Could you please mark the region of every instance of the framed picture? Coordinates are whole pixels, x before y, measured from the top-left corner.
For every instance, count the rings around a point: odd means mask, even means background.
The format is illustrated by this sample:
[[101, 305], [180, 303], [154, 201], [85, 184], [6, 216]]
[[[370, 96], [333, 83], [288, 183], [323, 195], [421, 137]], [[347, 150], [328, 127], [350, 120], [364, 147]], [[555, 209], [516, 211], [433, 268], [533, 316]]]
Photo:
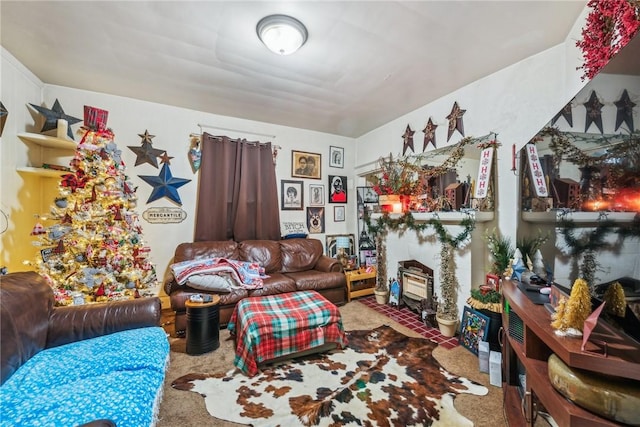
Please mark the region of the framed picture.
[[344, 148], [334, 146], [330, 146], [330, 158], [329, 167], [344, 168]]
[[374, 191], [372, 187], [366, 186], [356, 188], [357, 192], [357, 202], [359, 205], [364, 204], [373, 204], [379, 202], [379, 198], [378, 194]]
[[321, 154], [297, 151], [292, 151], [292, 157], [291, 176], [299, 178], [321, 179]]
[[281, 210], [303, 210], [303, 181], [281, 180]]
[[309, 206], [324, 206], [324, 185], [320, 184], [309, 184]]
[[329, 175], [328, 179], [330, 192], [329, 197], [329, 203], [347, 203], [347, 190], [346, 186], [347, 182], [347, 177], [345, 176]]
[[337, 243], [337, 237], [349, 237], [349, 248], [345, 248], [345, 251], [348, 256], [352, 256], [357, 255], [356, 252], [355, 234], [338, 234], [336, 235], [326, 235], [326, 255], [332, 258], [336, 258], [338, 252]]
[[498, 276], [494, 274], [487, 274], [486, 277], [486, 285], [490, 287], [490, 288], [494, 290], [499, 291], [500, 287], [499, 283], [499, 276]]
[[307, 207], [307, 227], [310, 234], [320, 234], [325, 232], [325, 217], [324, 219], [325, 207]]
[[464, 309], [460, 333], [459, 343], [476, 355], [478, 354], [478, 341], [487, 341], [490, 321], [490, 318], [465, 305]]
[[334, 221], [337, 222], [341, 222], [345, 221], [345, 206], [335, 206], [334, 209]]

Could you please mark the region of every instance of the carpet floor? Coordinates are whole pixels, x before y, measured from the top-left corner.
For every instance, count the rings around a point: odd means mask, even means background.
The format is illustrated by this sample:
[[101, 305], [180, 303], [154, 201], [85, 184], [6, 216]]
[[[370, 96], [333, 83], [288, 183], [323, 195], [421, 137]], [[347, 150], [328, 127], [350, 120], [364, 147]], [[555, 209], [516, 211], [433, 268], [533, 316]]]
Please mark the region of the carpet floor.
[[[231, 427], [239, 425], [211, 417], [205, 408], [204, 399], [197, 394], [176, 390], [171, 387], [173, 380], [189, 373], [204, 373], [227, 372], [233, 368], [234, 349], [233, 342], [226, 329], [220, 331], [220, 347], [212, 352], [196, 356], [186, 355], [186, 339], [175, 337], [171, 312], [165, 312], [163, 316], [163, 324], [170, 337], [171, 353], [163, 389], [163, 397], [159, 410], [157, 427], [179, 427], [202, 426]], [[489, 389], [487, 396], [459, 395], [455, 401], [455, 406], [461, 414], [473, 421], [475, 426], [484, 427], [507, 427], [503, 413], [502, 388], [490, 386], [488, 374], [479, 372], [477, 357], [462, 346], [439, 345], [432, 353], [445, 370], [478, 382]], [[345, 330], [372, 329], [384, 324], [391, 326], [404, 334], [412, 336], [424, 336], [422, 332], [412, 330], [393, 318], [382, 314], [368, 305], [366, 297], [354, 300], [340, 308]], [[390, 315], [401, 315], [397, 312]], [[418, 314], [412, 313], [416, 318]]]

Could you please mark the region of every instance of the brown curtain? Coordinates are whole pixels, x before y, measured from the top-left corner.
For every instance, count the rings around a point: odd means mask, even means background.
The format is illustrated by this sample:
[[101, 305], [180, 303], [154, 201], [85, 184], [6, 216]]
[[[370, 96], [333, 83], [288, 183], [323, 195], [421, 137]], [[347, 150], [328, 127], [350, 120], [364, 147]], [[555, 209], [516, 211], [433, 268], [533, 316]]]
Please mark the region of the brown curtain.
[[280, 230], [279, 207], [275, 171], [271, 143], [250, 142], [246, 140], [233, 140], [224, 136], [214, 136], [204, 132], [202, 139], [200, 175], [194, 241], [229, 240], [239, 241], [257, 239], [280, 240]]

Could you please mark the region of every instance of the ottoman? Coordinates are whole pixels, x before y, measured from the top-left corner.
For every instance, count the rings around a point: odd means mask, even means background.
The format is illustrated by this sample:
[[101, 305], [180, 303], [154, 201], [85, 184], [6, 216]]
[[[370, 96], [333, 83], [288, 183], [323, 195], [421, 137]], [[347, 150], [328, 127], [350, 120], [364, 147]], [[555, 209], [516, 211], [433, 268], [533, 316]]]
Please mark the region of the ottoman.
[[238, 302], [227, 327], [231, 334], [235, 338], [236, 352], [233, 364], [247, 376], [254, 376], [259, 372], [258, 365], [287, 358], [296, 357], [333, 348], [345, 348], [347, 341], [338, 308], [316, 291], [299, 291], [269, 296], [249, 297]]

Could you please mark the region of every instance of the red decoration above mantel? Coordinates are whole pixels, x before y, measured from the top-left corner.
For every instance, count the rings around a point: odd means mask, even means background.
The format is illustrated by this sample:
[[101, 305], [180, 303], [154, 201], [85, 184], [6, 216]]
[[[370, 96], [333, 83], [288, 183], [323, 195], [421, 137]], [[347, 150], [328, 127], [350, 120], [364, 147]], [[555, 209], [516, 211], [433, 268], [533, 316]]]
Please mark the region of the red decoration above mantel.
[[640, 28], [640, 0], [590, 0], [587, 5], [592, 10], [587, 17], [585, 26], [582, 30], [582, 39], [576, 42], [576, 46], [583, 50], [584, 66], [577, 68], [585, 70], [582, 79], [592, 79], [608, 62], [616, 54], [634, 37]]

